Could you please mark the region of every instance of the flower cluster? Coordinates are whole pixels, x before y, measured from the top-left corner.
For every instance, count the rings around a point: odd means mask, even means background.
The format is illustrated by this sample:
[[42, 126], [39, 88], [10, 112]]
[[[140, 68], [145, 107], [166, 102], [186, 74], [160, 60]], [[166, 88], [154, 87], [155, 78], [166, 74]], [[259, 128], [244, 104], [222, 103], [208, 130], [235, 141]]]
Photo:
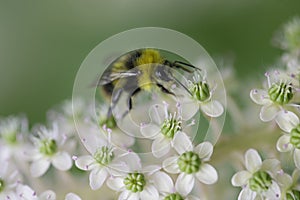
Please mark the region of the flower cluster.
[[[78, 168], [84, 171], [90, 171], [89, 176], [89, 184], [92, 190], [99, 190], [106, 186], [112, 190], [117, 192], [119, 200], [160, 199], [199, 199], [204, 198], [193, 192], [197, 184], [210, 185], [216, 183], [218, 179], [218, 174], [216, 170], [212, 165], [208, 164], [213, 152], [213, 146], [210, 142], [206, 141], [194, 146], [191, 140], [192, 135], [189, 134], [190, 128], [195, 124], [194, 119], [183, 118], [183, 114], [191, 110], [184, 110], [181, 102], [176, 102], [175, 111], [165, 100], [160, 104], [155, 104], [150, 107], [149, 112], [150, 122], [142, 122], [139, 129], [140, 134], [145, 141], [139, 144], [146, 146], [144, 142], [149, 142], [151, 147], [150, 150], [154, 165], [145, 163], [142, 157], [143, 153], [131, 150], [141, 142], [133, 140], [118, 127], [114, 117], [107, 115], [108, 108], [103, 104], [99, 110], [99, 117], [95, 120], [99, 130], [96, 132], [96, 126], [89, 124], [89, 128], [84, 130], [84, 135], [82, 139], [84, 145], [87, 149], [89, 154], [81, 156], [74, 156], [75, 164]], [[201, 104], [194, 105], [192, 117], [198, 109], [202, 106], [202, 110], [211, 117], [216, 117], [221, 115], [224, 111], [223, 107], [219, 102], [210, 100], [213, 92], [209, 90], [208, 83], [198, 83], [197, 89], [191, 87], [190, 93], [195, 94], [194, 99], [198, 95], [202, 96], [204, 91], [207, 95], [205, 99], [197, 99]], [[207, 85], [202, 88], [201, 84]], [[91, 127], [95, 128], [92, 132]]]
[[[259, 116], [262, 121], [267, 122], [275, 121], [283, 134], [278, 140], [276, 146], [278, 151], [283, 153], [287, 152], [291, 152], [295, 167], [285, 164], [289, 166], [286, 170], [290, 171], [294, 171], [292, 177], [284, 172], [280, 165], [280, 161], [276, 159], [267, 159], [263, 161], [256, 150], [250, 148], [245, 154], [245, 165], [246, 169], [235, 174], [232, 178], [232, 185], [243, 187], [238, 197], [239, 200], [250, 199], [268, 199], [273, 200], [277, 199], [290, 200], [295, 200], [300, 198], [300, 193], [298, 185], [298, 177], [300, 166], [300, 132], [299, 109], [299, 71], [300, 67], [299, 63], [300, 41], [300, 20], [296, 18], [283, 27], [283, 31], [281, 32], [280, 45], [285, 51], [280, 61], [280, 65], [285, 67], [271, 70], [265, 73], [267, 80], [265, 84], [265, 89], [255, 89], [251, 90], [250, 95], [251, 99], [256, 103], [262, 106]], [[277, 135], [273, 133], [273, 138]]]
[[[229, 123], [225, 125], [222, 136], [215, 147], [214, 132], [220, 132], [224, 125], [218, 121], [225, 115], [223, 93], [218, 90], [223, 81], [217, 80], [218, 73], [212, 74], [204, 69], [200, 69], [190, 72], [186, 70], [181, 78], [174, 77], [174, 85], [167, 90], [162, 86], [168, 93], [169, 97], [155, 98], [153, 94], [142, 96], [142, 105], [135, 105], [133, 109], [128, 111], [119, 118], [115, 114], [116, 105], [97, 100], [91, 103], [79, 98], [68, 101], [48, 112], [46, 123], [32, 126], [24, 115], [9, 116], [0, 120], [0, 200], [53, 200], [57, 199], [80, 200], [78, 194], [85, 199], [153, 200], [188, 200], [221, 199], [256, 200], [300, 200], [300, 194], [300, 105], [300, 18], [295, 18], [283, 27], [275, 41], [285, 51], [276, 66], [283, 67], [270, 70], [265, 73], [266, 79], [260, 89], [251, 89], [250, 98], [257, 104], [261, 105], [259, 117], [251, 115], [256, 111], [251, 103], [246, 111], [238, 107], [240, 102], [234, 102], [234, 94], [229, 94], [228, 103]], [[227, 175], [230, 176], [232, 186], [241, 188], [239, 194], [229, 188]], [[233, 85], [231, 73], [227, 74], [223, 71], [228, 85]], [[254, 124], [255, 118], [273, 125], [265, 128], [266, 123]], [[110, 98], [114, 102], [123, 97], [117, 95]], [[240, 170], [231, 176], [232, 168]], [[227, 88], [232, 92], [239, 89]], [[241, 97], [244, 89], [237, 94]], [[247, 148], [245, 155], [240, 154]], [[247, 90], [247, 97], [249, 100], [249, 90]], [[200, 115], [202, 120], [196, 119]], [[150, 102], [143, 99], [151, 99]]]

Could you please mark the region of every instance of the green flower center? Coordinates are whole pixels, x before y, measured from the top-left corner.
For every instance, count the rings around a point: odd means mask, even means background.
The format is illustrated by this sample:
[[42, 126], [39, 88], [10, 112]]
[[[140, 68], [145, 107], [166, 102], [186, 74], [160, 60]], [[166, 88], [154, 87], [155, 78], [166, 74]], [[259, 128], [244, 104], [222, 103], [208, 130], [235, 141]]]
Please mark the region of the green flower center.
[[291, 135], [290, 139], [290, 143], [296, 148], [300, 149], [300, 125], [297, 126], [297, 127], [291, 130], [290, 135]]
[[144, 187], [146, 184], [145, 176], [141, 173], [129, 173], [123, 181], [126, 188], [126, 189], [131, 191], [134, 192], [134, 193], [143, 191]]
[[194, 173], [199, 171], [201, 163], [201, 160], [197, 154], [191, 151], [183, 153], [179, 158], [178, 157], [177, 163], [179, 167], [180, 170], [185, 173], [190, 174]]
[[17, 143], [17, 132], [15, 131], [11, 132], [9, 132], [2, 135], [4, 136], [2, 136], [5, 141], [10, 144], [12, 144], [12, 145]]
[[296, 190], [293, 190], [289, 192], [286, 194], [286, 199], [289, 200], [300, 200], [300, 192]]
[[56, 153], [57, 151], [57, 144], [55, 140], [51, 139], [46, 139], [41, 141], [40, 147], [39, 149], [41, 153], [47, 156], [50, 156]]
[[0, 180], [0, 194], [4, 189], [5, 185], [3, 180], [1, 178]]
[[249, 185], [251, 190], [256, 192], [260, 192], [267, 191], [271, 185], [272, 183], [272, 179], [270, 175], [267, 172], [263, 171], [258, 171], [253, 174], [252, 178], [249, 179]]
[[210, 91], [209, 86], [206, 82], [202, 81], [201, 81], [197, 83], [193, 83], [193, 85], [189, 88], [191, 89], [189, 89], [193, 96], [193, 98], [197, 100], [202, 102], [205, 101], [210, 98]]
[[116, 125], [117, 125], [115, 120], [113, 116], [112, 115], [109, 117], [106, 116], [100, 117], [99, 124], [102, 128], [103, 125], [106, 125], [106, 127], [112, 129], [116, 127]]
[[268, 92], [269, 96], [272, 101], [281, 105], [286, 104], [290, 101], [293, 97], [292, 85], [291, 84], [287, 84], [282, 82], [283, 83], [277, 84], [274, 83], [269, 89]]
[[174, 116], [172, 114], [171, 117], [169, 119], [165, 119], [161, 127], [161, 133], [168, 138], [172, 139], [174, 137], [175, 133], [181, 130], [183, 128], [181, 127], [182, 121], [180, 119], [176, 119], [175, 113]]
[[174, 194], [171, 194], [165, 197], [164, 200], [184, 200], [182, 196], [177, 193], [172, 193]]
[[101, 148], [97, 149], [93, 156], [94, 158], [99, 164], [104, 165], [108, 165], [113, 160], [114, 156], [113, 149], [111, 148], [109, 148], [105, 146], [104, 146]]

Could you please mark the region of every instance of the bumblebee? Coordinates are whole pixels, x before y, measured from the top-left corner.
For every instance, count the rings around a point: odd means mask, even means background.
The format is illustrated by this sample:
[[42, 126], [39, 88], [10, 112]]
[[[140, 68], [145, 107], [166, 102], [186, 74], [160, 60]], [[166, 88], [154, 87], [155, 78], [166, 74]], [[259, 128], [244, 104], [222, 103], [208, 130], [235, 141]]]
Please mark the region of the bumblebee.
[[155, 86], [160, 89], [163, 93], [175, 96], [175, 95], [171, 90], [171, 85], [175, 83], [175, 82], [182, 86], [185, 90], [189, 92], [189, 90], [172, 74], [171, 69], [180, 69], [186, 72], [191, 73], [200, 69], [188, 63], [177, 61], [171, 62], [163, 57], [160, 51], [153, 49], [139, 49], [128, 53], [118, 58], [110, 64], [101, 77], [98, 82], [98, 86], [100, 86], [103, 94], [107, 97], [108, 101], [111, 102], [111, 106], [108, 112], [108, 117], [111, 117], [113, 107], [117, 104], [123, 92], [129, 93], [129, 96], [127, 100], [127, 112], [122, 115], [125, 116], [132, 108], [132, 97], [142, 91], [151, 92]]

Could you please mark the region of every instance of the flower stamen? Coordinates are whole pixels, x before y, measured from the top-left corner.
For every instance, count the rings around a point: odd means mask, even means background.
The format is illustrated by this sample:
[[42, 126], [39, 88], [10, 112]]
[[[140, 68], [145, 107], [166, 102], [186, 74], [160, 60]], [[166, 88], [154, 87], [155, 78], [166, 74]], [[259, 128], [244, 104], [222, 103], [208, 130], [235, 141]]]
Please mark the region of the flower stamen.
[[134, 192], [134, 193], [143, 191], [144, 187], [146, 184], [146, 182], [144, 174], [140, 173], [129, 173], [123, 181], [126, 188], [126, 189], [131, 191]]

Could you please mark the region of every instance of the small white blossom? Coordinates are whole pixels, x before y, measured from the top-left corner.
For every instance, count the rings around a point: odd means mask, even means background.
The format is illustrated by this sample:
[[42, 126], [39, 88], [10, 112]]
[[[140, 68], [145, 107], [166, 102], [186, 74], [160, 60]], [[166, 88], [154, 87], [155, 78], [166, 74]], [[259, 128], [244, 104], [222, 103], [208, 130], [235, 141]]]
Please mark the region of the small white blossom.
[[293, 98], [295, 91], [292, 82], [291, 84], [292, 79], [283, 72], [275, 71], [272, 73], [267, 72], [266, 74], [268, 81], [268, 89], [255, 89], [251, 90], [250, 95], [251, 99], [256, 103], [262, 106], [260, 113], [260, 119], [265, 122], [275, 120], [279, 127], [284, 130], [287, 123], [295, 123], [297, 116], [293, 112], [286, 110], [286, 106], [295, 106], [290, 103]]
[[139, 199], [148, 200], [159, 199], [159, 194], [161, 190], [163, 190], [170, 185], [171, 179], [166, 173], [159, 171], [161, 167], [153, 165], [142, 168], [141, 165], [137, 164], [134, 169], [131, 173], [127, 173], [121, 176], [114, 177], [110, 177], [107, 182], [107, 184], [111, 189], [121, 193], [120, 194], [117, 200], [141, 200]]
[[135, 141], [135, 138], [126, 134], [119, 128], [118, 127], [114, 117], [111, 113], [109, 117], [108, 114], [109, 107], [103, 104], [102, 104], [100, 108], [96, 111], [98, 111], [98, 117], [97, 122], [98, 124], [103, 130], [104, 135], [107, 128], [111, 130], [112, 132], [111, 138], [114, 145], [123, 148], [129, 147], [133, 145]]
[[39, 137], [32, 137], [33, 142], [34, 144], [34, 148], [30, 150], [25, 151], [25, 154], [31, 162], [30, 168], [30, 172], [33, 177], [39, 177], [43, 175], [47, 171], [51, 164], [57, 169], [63, 171], [69, 170], [72, 166], [72, 160], [67, 150], [68, 144], [68, 140], [67, 136], [59, 132], [57, 126], [54, 124], [52, 129], [48, 129], [44, 127], [40, 127], [39, 131], [37, 133]]
[[[109, 140], [105, 140], [95, 135], [92, 136], [93, 139], [89, 139], [84, 141], [85, 145], [92, 155], [81, 156], [77, 158], [75, 156], [75, 164], [79, 169], [87, 171], [91, 171], [89, 178], [89, 182], [91, 189], [96, 190], [102, 187], [103, 184], [109, 176], [121, 174], [119, 173], [123, 172], [127, 172], [130, 170], [132, 163], [140, 162], [140, 161], [137, 155], [131, 152], [124, 152], [112, 146]], [[110, 135], [110, 130], [108, 134]]]
[[27, 143], [26, 142], [25, 135], [28, 134], [28, 122], [26, 118], [22, 116], [11, 116], [0, 120], [0, 144], [1, 152], [0, 154], [6, 158], [10, 158], [12, 157], [19, 161], [23, 160], [22, 153], [22, 149], [26, 147]]
[[194, 148], [189, 138], [184, 134], [177, 134], [175, 137], [175, 143], [174, 147], [178, 154], [174, 156], [167, 158], [163, 163], [163, 167], [166, 172], [173, 174], [179, 174], [175, 184], [176, 191], [183, 195], [189, 194], [193, 188], [196, 180], [202, 183], [207, 184], [214, 184], [218, 179], [218, 175], [216, 169], [206, 162], [210, 159], [213, 152], [213, 145], [208, 142], [204, 142], [198, 145]]
[[300, 125], [298, 120], [298, 125], [294, 126], [289, 132], [284, 134], [278, 139], [276, 147], [277, 147], [278, 151], [283, 152], [292, 152], [293, 154], [294, 162], [297, 168], [300, 169]]
[[[182, 132], [184, 127], [182, 118], [181, 113], [181, 109], [180, 105], [177, 105], [177, 112], [169, 113], [168, 108], [168, 104], [164, 102], [164, 107], [161, 109], [159, 104], [154, 105], [150, 111], [150, 116], [152, 120], [150, 124], [142, 124], [140, 129], [141, 133], [145, 138], [149, 138], [153, 140], [151, 148], [152, 153], [155, 157], [159, 158], [165, 155], [170, 151], [171, 147], [174, 147], [175, 138], [176, 134], [186, 134]], [[160, 112], [164, 109], [164, 113]]]
[[181, 194], [180, 192], [176, 191], [176, 189], [173, 182], [171, 178], [170, 177], [168, 181], [165, 181], [165, 184], [161, 186], [160, 187], [160, 196], [159, 200], [194, 200], [200, 200], [200, 198], [194, 195], [190, 194]]
[[245, 166], [247, 170], [239, 171], [232, 177], [231, 181], [233, 186], [241, 187], [243, 188], [238, 197], [238, 200], [249, 200], [260, 199], [273, 200], [280, 199], [280, 193], [281, 195], [280, 189], [278, 185], [274, 179], [280, 169], [280, 162], [275, 159], [269, 159], [262, 161], [262, 160], [257, 151], [253, 149], [249, 149], [245, 154]]
[[201, 109], [204, 114], [210, 117], [218, 117], [222, 115], [224, 111], [223, 105], [218, 101], [213, 99], [214, 92], [215, 88], [211, 88], [211, 86], [206, 79], [206, 75], [202, 75], [198, 72], [195, 72], [195, 74], [193, 77], [193, 81], [188, 81], [186, 90], [187, 89], [189, 91], [189, 95], [185, 94], [183, 96], [181, 100], [180, 101], [182, 106], [183, 114], [182, 112], [183, 118], [184, 119], [189, 119], [191, 118], [198, 112], [199, 108]]
[[1, 158], [0, 165], [0, 199], [6, 200], [7, 199], [16, 199], [17, 194], [16, 194], [15, 190], [17, 186], [21, 181], [21, 177], [19, 172], [15, 166], [7, 161], [8, 160], [2, 160]]

